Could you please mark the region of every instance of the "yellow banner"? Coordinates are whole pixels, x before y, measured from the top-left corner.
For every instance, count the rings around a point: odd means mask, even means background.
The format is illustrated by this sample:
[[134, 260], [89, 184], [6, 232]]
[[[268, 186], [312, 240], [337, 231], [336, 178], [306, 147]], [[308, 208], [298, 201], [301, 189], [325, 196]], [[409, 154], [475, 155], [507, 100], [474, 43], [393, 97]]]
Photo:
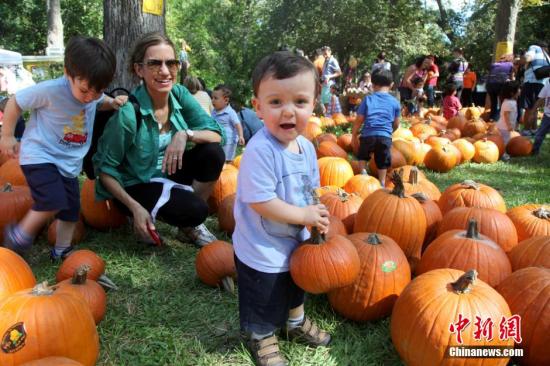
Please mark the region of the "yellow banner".
[[163, 0], [143, 0], [143, 5], [142, 9], [143, 13], [148, 13], [161, 16], [163, 15]]
[[496, 48], [496, 49], [494, 60], [499, 61], [503, 55], [513, 54], [513, 43], [511, 42], [498, 42]]

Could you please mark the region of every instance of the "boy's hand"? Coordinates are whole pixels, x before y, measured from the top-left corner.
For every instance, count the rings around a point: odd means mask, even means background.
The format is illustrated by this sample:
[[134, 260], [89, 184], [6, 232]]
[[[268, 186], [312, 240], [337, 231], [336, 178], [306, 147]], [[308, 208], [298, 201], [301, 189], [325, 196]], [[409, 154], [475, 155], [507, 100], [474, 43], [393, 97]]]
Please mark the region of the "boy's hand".
[[5, 155], [9, 157], [10, 158], [15, 158], [18, 156], [19, 152], [20, 145], [17, 141], [14, 136], [2, 136], [0, 139], [0, 153]]
[[322, 204], [321, 204], [307, 206], [302, 208], [303, 210], [304, 220], [303, 224], [306, 226], [316, 226], [321, 233], [327, 233], [329, 224], [329, 212], [326, 207]]
[[111, 98], [111, 103], [110, 103], [114, 110], [117, 110], [122, 106], [128, 101], [128, 96], [126, 95], [119, 95], [112, 99]]
[[244, 146], [245, 144], [245, 142], [244, 137], [239, 137], [238, 142], [239, 145]]

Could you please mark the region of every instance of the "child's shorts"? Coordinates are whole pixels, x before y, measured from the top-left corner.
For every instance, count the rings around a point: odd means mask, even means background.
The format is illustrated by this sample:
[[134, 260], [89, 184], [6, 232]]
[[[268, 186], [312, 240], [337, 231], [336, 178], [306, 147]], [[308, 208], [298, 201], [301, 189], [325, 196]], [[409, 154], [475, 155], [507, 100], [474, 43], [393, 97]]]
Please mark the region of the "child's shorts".
[[36, 164], [22, 165], [21, 167], [29, 186], [34, 203], [32, 209], [36, 211], [58, 211], [55, 217], [63, 221], [76, 222], [79, 220], [80, 202], [80, 194], [78, 178], [69, 178], [62, 176], [55, 165], [50, 163], [44, 163], [42, 164]]
[[374, 158], [376, 165], [378, 169], [386, 169], [391, 167], [391, 151], [392, 139], [388, 137], [378, 136], [369, 136], [365, 137], [360, 137], [360, 144], [358, 154], [358, 158], [361, 160], [370, 160], [370, 154], [374, 152]]
[[221, 147], [223, 148], [225, 155], [225, 160], [228, 161], [233, 161], [235, 157], [236, 152], [237, 144], [226, 144]]
[[235, 256], [239, 294], [239, 306], [240, 326], [242, 331], [248, 335], [253, 332], [259, 334], [266, 334], [284, 326], [288, 318], [289, 310], [304, 304], [305, 295], [304, 291], [297, 286], [292, 279], [290, 272], [274, 273], [266, 273], [258, 271], [250, 267], [243, 263]]

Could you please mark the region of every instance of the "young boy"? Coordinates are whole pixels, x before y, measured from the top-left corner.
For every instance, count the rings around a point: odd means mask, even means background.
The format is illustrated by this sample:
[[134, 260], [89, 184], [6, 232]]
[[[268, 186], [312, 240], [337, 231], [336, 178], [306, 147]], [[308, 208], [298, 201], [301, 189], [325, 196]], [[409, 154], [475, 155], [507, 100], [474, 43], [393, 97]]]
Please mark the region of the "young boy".
[[212, 112], [212, 117], [224, 128], [226, 136], [225, 145], [222, 146], [228, 163], [234, 160], [236, 151], [237, 143], [242, 146], [245, 142], [243, 135], [243, 129], [237, 114], [234, 109], [230, 105], [231, 89], [225, 85], [221, 84], [214, 88], [212, 95], [212, 102], [214, 109]]
[[411, 116], [418, 115], [423, 102], [427, 99], [424, 92], [424, 79], [420, 77], [415, 77], [410, 81], [414, 87], [412, 94], [412, 99], [407, 102], [408, 109]]
[[304, 313], [304, 292], [293, 281], [289, 272], [289, 258], [299, 243], [310, 236], [305, 226], [316, 226], [325, 233], [329, 224], [327, 208], [320, 204], [313, 204], [312, 189], [319, 187], [319, 173], [313, 145], [301, 135], [312, 112], [320, 86], [314, 65], [306, 59], [287, 52], [277, 52], [262, 59], [253, 72], [254, 105], [257, 115], [264, 120], [265, 125], [249, 142], [241, 162], [235, 208], [236, 227], [233, 235], [239, 290], [239, 310], [241, 330], [248, 338], [248, 346], [258, 365], [286, 365], [287, 361], [279, 351], [276, 330], [282, 327], [284, 337], [301, 341], [311, 346], [325, 346], [332, 340], [329, 334], [319, 329]]
[[[378, 169], [378, 178], [382, 186], [385, 186], [385, 180], [387, 168], [391, 167], [391, 150], [392, 140], [391, 138], [393, 131], [399, 127], [400, 105], [398, 101], [389, 92], [393, 84], [393, 77], [390, 71], [386, 70], [380, 70], [372, 76], [373, 89], [374, 93], [365, 97], [359, 107], [357, 113], [352, 130], [352, 140], [356, 147], [359, 142], [358, 156], [359, 160], [370, 160], [370, 153], [374, 153], [375, 162]], [[361, 128], [361, 134], [360, 141], [356, 140]]]
[[[6, 225], [4, 232], [4, 246], [22, 254], [29, 250], [34, 238], [49, 219], [55, 215], [58, 219], [56, 243], [50, 254], [53, 261], [63, 259], [70, 254], [72, 248], [70, 244], [75, 226], [79, 218], [80, 205], [78, 177], [81, 171], [83, 159], [90, 146], [96, 107], [102, 110], [117, 109], [125, 102], [126, 97], [111, 98], [103, 95], [102, 91], [110, 84], [116, 69], [116, 60], [112, 51], [99, 39], [84, 37], [73, 37], [67, 44], [64, 61], [64, 76], [57, 79], [43, 82], [18, 92], [9, 100], [5, 111], [0, 143], [1, 152], [11, 157], [19, 156], [21, 167], [28, 183], [34, 202], [33, 207], [17, 225]], [[14, 136], [15, 123], [23, 110], [32, 110], [30, 119], [21, 141], [20, 149]]]

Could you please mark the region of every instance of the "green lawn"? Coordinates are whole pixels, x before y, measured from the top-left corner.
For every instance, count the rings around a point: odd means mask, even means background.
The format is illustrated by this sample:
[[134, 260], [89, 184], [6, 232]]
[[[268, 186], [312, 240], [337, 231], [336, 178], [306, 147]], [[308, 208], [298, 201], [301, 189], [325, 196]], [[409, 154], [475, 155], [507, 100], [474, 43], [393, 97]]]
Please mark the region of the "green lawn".
[[[136, 241], [129, 226], [104, 234], [89, 229], [82, 247], [94, 250], [107, 261], [107, 274], [120, 286], [118, 291], [108, 293], [108, 309], [106, 317], [99, 327], [101, 342], [100, 365], [252, 365], [252, 360], [239, 339], [237, 298], [205, 286], [197, 279], [194, 268], [194, 259], [198, 249], [190, 245], [177, 242], [173, 228], [160, 224], [159, 230], [167, 245], [163, 250], [153, 250]], [[385, 365], [400, 364], [400, 360], [393, 347], [389, 334], [389, 319], [366, 324], [358, 324], [347, 321], [333, 312], [324, 296], [310, 296], [306, 304], [307, 312], [332, 334], [334, 339], [330, 348], [310, 349], [300, 345], [282, 342], [282, 350], [294, 365]], [[546, 141], [543, 151], [538, 158], [517, 158], [508, 162], [489, 165], [465, 164], [446, 174], [428, 173], [428, 177], [442, 189], [453, 183], [468, 179], [491, 185], [501, 191], [509, 207], [529, 202], [550, 203], [550, 141]], [[30, 263], [38, 279], [54, 281], [56, 268], [48, 261], [48, 249], [45, 238], [41, 237], [33, 249]], [[217, 230], [216, 218], [210, 217], [207, 223], [211, 229]], [[228, 239], [226, 235], [219, 234], [220, 238]]]

